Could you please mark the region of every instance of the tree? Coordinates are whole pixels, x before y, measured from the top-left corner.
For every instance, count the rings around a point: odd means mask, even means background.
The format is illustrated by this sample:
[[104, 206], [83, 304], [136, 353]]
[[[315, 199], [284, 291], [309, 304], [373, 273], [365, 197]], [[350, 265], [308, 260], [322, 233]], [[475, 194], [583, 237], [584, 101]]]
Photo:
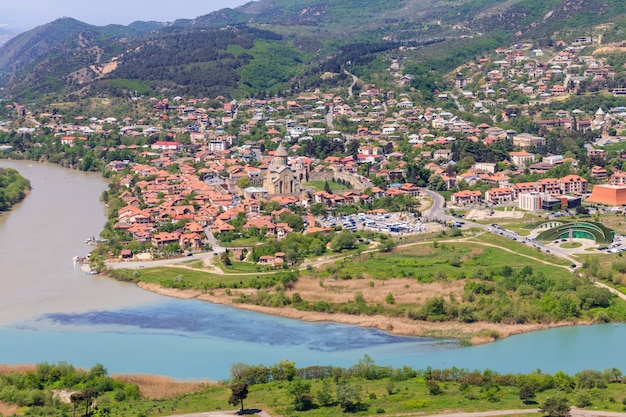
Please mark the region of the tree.
[[324, 184], [324, 191], [329, 194], [332, 194], [332, 190], [327, 180], [326, 180]]
[[221, 254], [220, 259], [225, 266], [229, 266], [232, 264], [228, 251], [225, 251]]
[[434, 396], [439, 395], [443, 392], [438, 382], [434, 380], [427, 380], [426, 383], [428, 390], [430, 395]]
[[356, 243], [356, 239], [355, 235], [351, 232], [347, 231], [343, 231], [334, 236], [330, 243], [330, 247], [332, 251], [337, 252], [344, 250], [353, 249]]
[[569, 417], [570, 408], [568, 404], [566, 399], [562, 397], [550, 397], [545, 400], [540, 409], [543, 413], [550, 417]]
[[320, 405], [324, 406], [328, 406], [333, 403], [333, 399], [331, 391], [331, 382], [329, 378], [324, 378], [322, 381], [322, 385], [320, 389], [316, 392], [316, 396], [318, 401]]
[[283, 360], [271, 366], [270, 369], [273, 380], [284, 380], [291, 381], [295, 379], [297, 372], [294, 362]]
[[337, 400], [339, 404], [345, 412], [351, 412], [358, 411], [361, 407], [361, 386], [357, 385], [351, 384], [345, 381], [341, 381], [337, 386], [336, 392]]
[[311, 214], [315, 216], [324, 216], [327, 214], [327, 210], [323, 203], [313, 203], [315, 204], [311, 205], [310, 210]]
[[243, 380], [238, 379], [230, 382], [231, 395], [228, 401], [231, 405], [235, 406], [240, 405], [241, 407], [241, 411], [243, 414], [244, 408], [243, 402], [246, 397], [247, 399], [248, 391], [248, 384]]
[[237, 186], [242, 189], [248, 188], [250, 185], [250, 179], [247, 177], [241, 177], [241, 178], [237, 180]]
[[535, 387], [531, 384], [527, 384], [529, 383], [523, 385], [520, 389], [519, 396], [521, 400], [525, 403], [529, 403], [534, 400], [534, 399], [536, 395], [535, 391]]
[[287, 391], [288, 396], [291, 397], [292, 403], [295, 410], [300, 411], [305, 411], [311, 409], [313, 405], [313, 398], [310, 393], [311, 389], [311, 382], [298, 379], [294, 379], [290, 384]]

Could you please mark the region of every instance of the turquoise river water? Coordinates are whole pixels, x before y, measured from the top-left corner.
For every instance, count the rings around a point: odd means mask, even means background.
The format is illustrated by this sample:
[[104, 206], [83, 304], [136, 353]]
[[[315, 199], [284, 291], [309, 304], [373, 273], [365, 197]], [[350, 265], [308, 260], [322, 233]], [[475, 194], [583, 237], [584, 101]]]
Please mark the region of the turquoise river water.
[[545, 372], [565, 371], [571, 373], [584, 369], [626, 368], [621, 348], [626, 345], [626, 325], [618, 324], [567, 327], [519, 335], [486, 345], [461, 348], [455, 341], [393, 336], [377, 330], [330, 323], [308, 323], [269, 316], [193, 300], [178, 300], [160, 296], [114, 280], [85, 274], [72, 263], [72, 256], [86, 254], [90, 248], [83, 243], [88, 236], [97, 236], [107, 217], [98, 196], [108, 187], [99, 175], [72, 171], [48, 164], [0, 160], [0, 167], [17, 168], [34, 185], [31, 194], [11, 212], [0, 215], [0, 362], [9, 364], [66, 361], [86, 368], [101, 362], [110, 372], [162, 374], [182, 379], [223, 379], [228, 377], [231, 364], [237, 362], [270, 365], [284, 359], [294, 361], [298, 367], [313, 365], [333, 365], [350, 367], [367, 353], [380, 365], [444, 368], [454, 366], [471, 369], [490, 369], [502, 372], [529, 372], [539, 368]]

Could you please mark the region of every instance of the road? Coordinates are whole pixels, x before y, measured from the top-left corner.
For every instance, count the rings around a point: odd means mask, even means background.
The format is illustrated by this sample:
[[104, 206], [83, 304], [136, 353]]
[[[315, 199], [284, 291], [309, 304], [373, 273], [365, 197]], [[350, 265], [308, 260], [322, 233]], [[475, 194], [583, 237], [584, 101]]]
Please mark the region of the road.
[[206, 412], [190, 414], [172, 415], [166, 417], [230, 417], [239, 415], [243, 415], [263, 417], [271, 417], [269, 414], [261, 410], [245, 410], [245, 414], [239, 414], [237, 410], [229, 410], [227, 411], [222, 411]]
[[[516, 415], [529, 414], [537, 414], [541, 409], [535, 408], [533, 409], [517, 409], [501, 410], [478, 412], [467, 412], [438, 414], [424, 415], [423, 412], [409, 413], [403, 413], [400, 415], [408, 417], [410, 416], [429, 417], [492, 417]], [[580, 409], [576, 407], [571, 407], [570, 414], [571, 417], [626, 417], [626, 413], [622, 412], [612, 412], [608, 411]], [[229, 417], [238, 415], [236, 411], [219, 411], [217, 412], [212, 412], [167, 416], [170, 417]], [[250, 410], [258, 412], [246, 415], [255, 415], [261, 417], [271, 417], [268, 413], [258, 410]]]
[[[459, 219], [453, 216], [445, 214], [444, 210], [446, 203], [444, 198], [439, 193], [426, 189], [422, 189], [422, 192], [428, 195], [432, 201], [431, 207], [423, 212], [423, 216], [432, 221], [459, 221]], [[556, 248], [545, 249], [542, 243], [531, 241], [525, 241], [525, 243], [541, 250], [559, 257], [565, 259], [577, 268], [583, 264], [571, 257], [567, 250]], [[463, 219], [466, 227], [473, 227], [482, 229], [491, 233], [495, 233], [512, 240], [520, 238], [515, 232], [502, 228], [495, 229], [494, 226], [481, 224]]]
[[350, 73], [346, 70], [344, 70], [344, 73], [347, 75], [352, 77], [353, 81], [348, 90], [348, 97], [351, 98], [353, 97], [353, 88], [356, 84], [358, 81], [358, 77]]

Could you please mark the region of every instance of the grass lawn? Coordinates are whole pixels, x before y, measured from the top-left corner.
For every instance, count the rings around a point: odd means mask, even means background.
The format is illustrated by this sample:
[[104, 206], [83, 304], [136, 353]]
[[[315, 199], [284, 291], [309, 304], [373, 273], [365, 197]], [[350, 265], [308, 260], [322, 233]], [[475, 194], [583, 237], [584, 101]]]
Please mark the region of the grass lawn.
[[[325, 187], [325, 181], [311, 181], [304, 183], [304, 186], [309, 187], [315, 188], [318, 191], [323, 191]], [[345, 190], [349, 189], [349, 187], [343, 184], [338, 183], [333, 181], [328, 181], [329, 186], [331, 190], [336, 191]]]
[[262, 272], [273, 271], [265, 266], [261, 266], [251, 262], [232, 262], [230, 266], [225, 266], [222, 262], [216, 261], [215, 264], [219, 266], [221, 269], [227, 273], [247, 273]]
[[[242, 275], [236, 273], [223, 275], [213, 274], [208, 272], [176, 267], [158, 267], [154, 268], [147, 268], [139, 270], [117, 270], [116, 272], [122, 277], [130, 281], [136, 282], [141, 281], [148, 283], [155, 283], [167, 288], [192, 289], [230, 288], [242, 288], [257, 287], [259, 282], [273, 281], [276, 277], [278, 273], [276, 274]], [[244, 273], [241, 270], [236, 272]]]
[[569, 243], [568, 241], [568, 243], [564, 243], [558, 246], [561, 248], [567, 249], [571, 249], [578, 248], [583, 246], [582, 243], [578, 242]]
[[257, 245], [261, 243], [263, 243], [259, 238], [259, 237], [254, 236], [256, 237], [251, 237], [235, 239], [229, 242], [221, 242], [220, 240], [220, 244], [225, 247], [249, 247]]
[[[329, 268], [332, 273], [334, 268], [340, 268], [346, 276], [383, 280], [390, 278], [415, 278], [422, 282], [430, 282], [442, 278], [460, 279], [486, 273], [491, 270], [498, 271], [504, 265], [508, 265], [515, 269], [520, 269], [525, 266], [529, 266], [538, 271], [542, 271], [547, 275], [568, 277], [570, 273], [562, 268], [541, 263], [527, 257], [515, 256], [499, 248], [479, 245], [475, 243], [435, 243], [431, 242], [397, 249], [389, 253], [371, 253], [353, 257], [344, 261], [339, 261]], [[529, 250], [528, 254], [534, 257], [553, 260], [546, 255]], [[519, 249], [526, 249], [518, 243]], [[565, 266], [570, 262], [564, 262]]]
[[597, 221], [602, 223], [608, 228], [613, 230], [617, 233], [622, 234], [626, 233], [626, 218], [624, 215], [614, 214], [603, 214], [596, 218], [588, 218], [589, 221]]
[[[496, 245], [500, 247], [509, 249], [514, 251], [517, 253], [527, 255], [537, 259], [547, 261], [556, 265], [570, 266], [571, 262], [543, 252], [536, 248], [534, 248], [520, 242], [514, 241], [492, 233], [484, 234], [475, 238], [475, 240]], [[512, 256], [508, 252], [507, 257], [502, 259], [503, 262], [508, 262]], [[544, 265], [535, 262], [537, 266]]]

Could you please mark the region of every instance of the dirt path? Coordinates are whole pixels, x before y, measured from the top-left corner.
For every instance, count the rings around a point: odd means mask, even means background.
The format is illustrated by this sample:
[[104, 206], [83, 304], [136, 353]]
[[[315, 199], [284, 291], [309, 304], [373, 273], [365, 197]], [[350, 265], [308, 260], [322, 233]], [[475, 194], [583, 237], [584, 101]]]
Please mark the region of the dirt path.
[[[517, 409], [475, 412], [469, 412], [451, 413], [424, 415], [423, 412], [411, 413], [394, 413], [393, 416], [398, 416], [441, 417], [492, 417], [539, 413], [541, 409]], [[572, 407], [570, 413], [570, 417], [626, 417], [626, 413], [622, 412], [615, 412], [596, 410], [588, 410]], [[191, 414], [168, 416], [169, 417], [229, 417], [238, 415], [236, 411], [220, 411], [216, 412], [211, 412]], [[255, 414], [247, 414], [262, 417], [272, 417], [261, 410]]]
[[594, 280], [593, 282], [595, 286], [609, 290], [611, 293], [615, 294], [620, 298], [624, 300], [626, 300], [626, 294], [623, 293], [614, 288], [600, 282]]
[[167, 416], [168, 417], [229, 417], [241, 415], [253, 416], [264, 417], [271, 417], [269, 414], [261, 410], [246, 410], [246, 414], [238, 414], [238, 410], [234, 410], [230, 411], [222, 411], [206, 412], [190, 414], [175, 415]]

